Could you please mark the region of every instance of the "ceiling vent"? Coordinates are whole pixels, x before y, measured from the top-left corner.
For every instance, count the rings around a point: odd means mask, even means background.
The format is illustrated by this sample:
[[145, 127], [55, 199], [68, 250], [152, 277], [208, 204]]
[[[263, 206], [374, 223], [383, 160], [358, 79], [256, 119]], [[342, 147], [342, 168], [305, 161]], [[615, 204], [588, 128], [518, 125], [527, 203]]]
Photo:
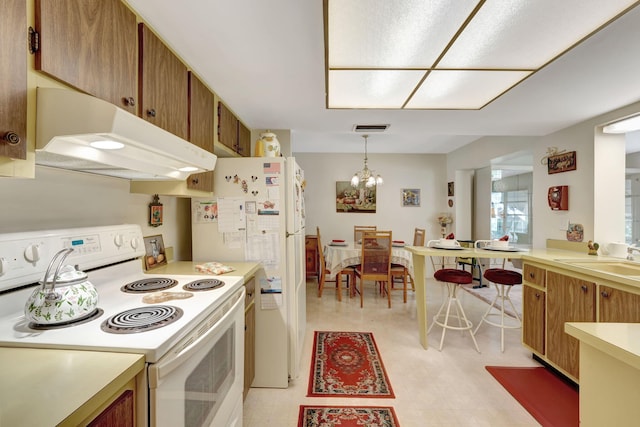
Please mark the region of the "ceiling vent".
[[354, 133], [355, 132], [364, 132], [368, 133], [377, 132], [383, 132], [387, 130], [390, 126], [390, 124], [384, 124], [364, 125], [360, 125], [356, 124], [353, 128]]

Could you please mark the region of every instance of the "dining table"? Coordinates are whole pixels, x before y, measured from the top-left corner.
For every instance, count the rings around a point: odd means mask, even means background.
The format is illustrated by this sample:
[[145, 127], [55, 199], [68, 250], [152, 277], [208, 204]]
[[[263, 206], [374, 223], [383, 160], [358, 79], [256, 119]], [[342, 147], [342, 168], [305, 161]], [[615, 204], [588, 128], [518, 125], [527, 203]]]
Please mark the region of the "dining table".
[[513, 247], [496, 250], [489, 248], [469, 248], [457, 246], [449, 247], [421, 246], [405, 246], [405, 250], [413, 254], [413, 264], [415, 293], [418, 327], [419, 341], [424, 349], [428, 349], [428, 341], [427, 336], [428, 324], [427, 326], [426, 285], [427, 261], [437, 256], [439, 260], [443, 257], [458, 257], [482, 259], [486, 258], [505, 259], [521, 259], [523, 255], [528, 253], [528, 249], [513, 248]]
[[[328, 280], [334, 279], [337, 273], [350, 266], [361, 265], [362, 249], [362, 245], [353, 241], [346, 241], [336, 242], [332, 241], [324, 246], [324, 252], [326, 267], [328, 271]], [[410, 275], [413, 277], [413, 257], [411, 252], [407, 250], [403, 243], [392, 243], [391, 263], [401, 265], [408, 269]]]

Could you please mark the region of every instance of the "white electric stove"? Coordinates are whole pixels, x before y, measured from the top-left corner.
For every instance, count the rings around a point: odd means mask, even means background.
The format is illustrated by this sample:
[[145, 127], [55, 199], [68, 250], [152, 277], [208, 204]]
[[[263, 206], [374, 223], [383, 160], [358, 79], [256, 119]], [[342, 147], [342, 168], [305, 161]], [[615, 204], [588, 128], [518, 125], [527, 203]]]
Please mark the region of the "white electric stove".
[[[242, 276], [181, 275], [147, 274], [143, 269], [144, 243], [140, 227], [135, 225], [112, 226], [0, 234], [0, 346], [88, 350], [145, 354], [149, 388], [149, 425], [224, 425], [240, 417], [241, 408], [244, 318], [244, 289]], [[99, 296], [97, 311], [85, 319], [61, 325], [38, 325], [24, 318], [24, 306], [54, 255], [63, 248], [74, 249], [64, 262], [88, 273], [88, 279], [95, 287]], [[174, 382], [184, 395], [183, 403], [173, 407], [162, 401], [161, 396], [175, 390], [161, 390], [161, 384]], [[187, 389], [192, 370], [198, 370], [204, 360], [216, 367], [206, 374], [212, 377], [208, 382], [199, 376], [194, 383], [197, 390]], [[144, 302], [145, 297], [159, 292], [178, 292], [189, 297], [153, 303]], [[204, 400], [211, 411], [202, 411], [203, 402], [195, 396], [210, 393]], [[150, 290], [138, 289], [138, 283], [150, 284]], [[186, 371], [176, 378], [181, 369]], [[169, 415], [161, 413], [164, 407]], [[134, 323], [133, 331], [128, 329]]]

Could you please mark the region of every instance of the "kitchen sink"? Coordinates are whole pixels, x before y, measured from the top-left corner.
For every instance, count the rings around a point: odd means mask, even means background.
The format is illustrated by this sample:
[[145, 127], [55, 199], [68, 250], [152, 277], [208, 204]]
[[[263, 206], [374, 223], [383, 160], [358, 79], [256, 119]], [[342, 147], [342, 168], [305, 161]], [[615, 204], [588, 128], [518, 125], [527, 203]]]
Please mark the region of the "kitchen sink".
[[564, 261], [570, 264], [576, 266], [598, 271], [620, 275], [627, 276], [640, 276], [640, 264], [638, 263], [619, 261]]

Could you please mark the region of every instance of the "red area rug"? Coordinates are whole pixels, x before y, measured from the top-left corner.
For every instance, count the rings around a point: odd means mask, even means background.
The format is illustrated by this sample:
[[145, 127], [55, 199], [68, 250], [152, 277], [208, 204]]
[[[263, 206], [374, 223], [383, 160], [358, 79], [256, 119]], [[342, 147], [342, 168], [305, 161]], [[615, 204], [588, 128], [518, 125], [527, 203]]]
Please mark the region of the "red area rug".
[[486, 368], [511, 395], [544, 427], [566, 427], [579, 426], [579, 396], [577, 391], [571, 386], [544, 367], [508, 367], [486, 366]]
[[308, 396], [319, 397], [335, 396], [340, 397], [364, 397], [391, 398], [395, 397], [376, 346], [372, 333], [366, 332], [322, 332], [316, 331], [314, 337], [314, 343], [308, 392]]
[[299, 413], [298, 427], [323, 427], [327, 426], [352, 427], [374, 426], [387, 427], [399, 427], [395, 413], [392, 407], [382, 407], [366, 406], [362, 407], [342, 406], [309, 406], [301, 405]]

